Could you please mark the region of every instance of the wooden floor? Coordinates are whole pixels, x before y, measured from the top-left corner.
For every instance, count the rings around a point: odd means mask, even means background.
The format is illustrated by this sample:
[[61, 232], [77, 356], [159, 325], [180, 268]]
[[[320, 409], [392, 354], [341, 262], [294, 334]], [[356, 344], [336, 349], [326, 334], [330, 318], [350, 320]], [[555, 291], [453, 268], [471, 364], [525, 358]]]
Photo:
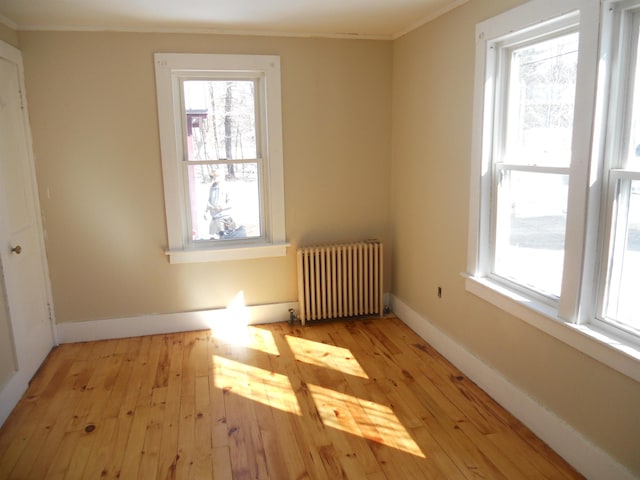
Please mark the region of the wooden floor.
[[275, 480], [330, 479], [553, 479], [582, 478], [555, 453], [396, 318], [326, 323], [304, 327], [280, 324], [63, 345], [53, 351], [33, 381], [23, 399], [0, 430], [0, 479], [271, 479]]

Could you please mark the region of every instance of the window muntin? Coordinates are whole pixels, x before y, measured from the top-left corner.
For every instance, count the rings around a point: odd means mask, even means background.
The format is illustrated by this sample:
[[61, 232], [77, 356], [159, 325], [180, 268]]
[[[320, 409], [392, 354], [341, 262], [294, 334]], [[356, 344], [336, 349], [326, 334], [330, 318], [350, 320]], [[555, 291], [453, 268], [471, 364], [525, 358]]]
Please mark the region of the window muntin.
[[492, 230], [491, 248], [493, 261], [491, 272], [497, 277], [526, 289], [552, 303], [560, 297], [563, 271], [566, 222], [576, 88], [579, 34], [572, 25], [558, 31], [557, 25], [551, 24], [546, 28], [541, 26], [531, 38], [518, 37], [511, 43], [504, 41], [495, 43], [498, 61], [495, 66], [496, 109], [499, 113], [495, 118], [493, 127], [496, 137], [491, 158], [493, 163]]

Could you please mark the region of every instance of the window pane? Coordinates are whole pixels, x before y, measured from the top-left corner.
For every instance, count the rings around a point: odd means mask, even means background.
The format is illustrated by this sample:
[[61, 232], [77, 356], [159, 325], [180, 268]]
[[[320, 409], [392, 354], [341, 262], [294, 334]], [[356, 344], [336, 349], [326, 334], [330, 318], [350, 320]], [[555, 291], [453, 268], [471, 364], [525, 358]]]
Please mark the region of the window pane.
[[183, 83], [187, 150], [189, 160], [246, 159], [257, 159], [255, 112], [254, 81], [222, 80], [190, 80]]
[[[640, 49], [636, 52], [635, 59], [635, 67], [633, 84], [633, 93], [631, 99], [633, 97], [631, 122], [629, 134], [629, 148], [626, 165], [621, 167], [640, 171], [640, 64]], [[639, 35], [636, 30], [636, 37]], [[636, 42], [640, 40], [636, 38]]]
[[494, 273], [517, 283], [545, 294], [560, 297], [564, 255], [568, 175], [502, 170], [498, 173], [500, 177], [497, 199], [497, 207]]
[[506, 139], [505, 162], [516, 164], [566, 167], [570, 164], [578, 53], [578, 33], [573, 33], [512, 50], [509, 80], [509, 94], [506, 123]]
[[259, 184], [257, 177], [258, 163], [251, 163], [204, 165], [191, 165], [187, 167], [189, 186], [191, 217], [192, 241], [223, 240], [261, 236], [260, 217]]
[[[638, 287], [640, 283], [640, 180], [635, 180], [630, 182], [624, 182], [619, 197], [618, 215], [614, 227], [614, 239], [613, 256], [611, 264], [606, 308], [605, 313], [607, 317], [634, 329], [640, 333], [640, 297]], [[625, 183], [628, 188], [630, 183], [630, 190], [624, 191]]]

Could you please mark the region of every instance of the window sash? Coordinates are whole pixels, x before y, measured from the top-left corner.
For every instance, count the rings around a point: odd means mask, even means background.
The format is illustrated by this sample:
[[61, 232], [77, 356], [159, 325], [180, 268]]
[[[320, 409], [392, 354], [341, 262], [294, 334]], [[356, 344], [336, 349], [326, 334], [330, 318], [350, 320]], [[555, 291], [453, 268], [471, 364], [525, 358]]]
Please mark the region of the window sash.
[[[510, 238], [512, 234], [518, 234], [512, 230], [515, 212], [505, 212], [504, 199], [499, 199], [499, 194], [505, 186], [501, 185], [512, 172], [517, 173], [532, 174], [540, 178], [544, 177], [550, 179], [561, 177], [569, 177], [570, 169], [566, 167], [552, 167], [521, 165], [509, 165], [500, 163], [494, 165], [492, 203], [492, 211], [491, 264], [490, 277], [522, 293], [530, 296], [541, 302], [557, 308], [559, 296], [554, 293], [554, 288], [545, 289], [543, 285], [549, 278], [543, 282], [535, 281], [536, 275], [509, 275], [509, 271], [514, 267], [510, 263], [527, 262], [522, 253], [509, 255], [508, 251], [516, 252], [521, 249], [519, 245], [517, 249], [511, 245]], [[552, 253], [543, 249], [529, 248], [529, 256], [538, 256], [538, 262], [549, 262], [550, 258], [557, 256]], [[515, 200], [508, 192], [511, 208], [527, 208], [521, 204], [516, 205]], [[526, 241], [526, 221], [521, 222], [521, 240]], [[562, 236], [562, 243], [566, 246], [566, 219]], [[509, 267], [499, 260], [506, 255], [509, 259]], [[561, 263], [564, 264], [565, 248], [562, 248]], [[551, 265], [547, 271], [551, 271], [555, 265]], [[538, 274], [540, 281], [544, 274]], [[566, 212], [566, 202], [563, 206]], [[505, 236], [508, 232], [509, 238]]]
[[[179, 126], [182, 137], [180, 144], [182, 151], [177, 157], [180, 164], [182, 196], [184, 205], [184, 245], [189, 248], [214, 248], [218, 245], [223, 243], [227, 246], [261, 242], [268, 238], [267, 227], [268, 223], [265, 205], [268, 200], [263, 179], [265, 175], [265, 160], [260, 156], [261, 152], [266, 151], [262, 140], [266, 138], [266, 119], [260, 115], [265, 110], [261, 107], [264, 76], [251, 72], [242, 73], [238, 72], [206, 71], [195, 75], [191, 73], [187, 75], [178, 74], [174, 76], [174, 94], [178, 95], [180, 102], [180, 109], [175, 111], [175, 125]], [[193, 80], [204, 81], [254, 81], [254, 124], [256, 139], [256, 152], [259, 158], [195, 160], [189, 159], [188, 148], [187, 108], [186, 108], [184, 83]], [[258, 213], [258, 235], [236, 238], [194, 239], [192, 234], [195, 230], [194, 219], [196, 214], [192, 201], [193, 192], [190, 184], [189, 167], [199, 165], [237, 165], [251, 163], [257, 163]]]
[[[214, 72], [202, 72], [197, 76], [192, 74], [175, 76], [175, 80], [179, 89], [180, 105], [182, 116], [179, 120], [183, 137], [182, 141], [183, 155], [183, 160], [191, 163], [199, 161], [188, 158], [188, 126], [186, 123], [187, 110], [185, 96], [185, 82], [196, 81], [200, 81], [204, 82], [209, 81], [215, 82], [222, 81], [227, 81], [231, 82], [235, 81], [242, 82], [247, 81], [252, 82], [254, 86], [253, 95], [254, 109], [253, 113], [255, 137], [256, 158], [262, 157], [265, 150], [262, 140], [266, 138], [264, 130], [266, 127], [266, 118], [263, 118], [261, 114], [264, 110], [261, 106], [263, 101], [262, 86], [264, 79], [264, 75], [257, 75], [253, 72], [248, 72], [241, 74], [228, 72], [216, 71]], [[207, 159], [203, 161], [213, 161], [218, 160], [222, 161], [249, 160], [250, 156], [242, 159], [227, 159], [223, 158], [213, 159]]]
[[[484, 204], [489, 218], [482, 243], [479, 267], [480, 272], [519, 292], [529, 295], [539, 301], [558, 308], [560, 303], [556, 296], [523, 284], [516, 280], [503, 277], [496, 269], [498, 218], [498, 188], [501, 172], [512, 171], [568, 175], [571, 180], [572, 169], [567, 166], [516, 164], [509, 162], [508, 137], [510, 98], [513, 92], [510, 82], [513, 66], [511, 60], [514, 51], [546, 41], [579, 32], [580, 28], [577, 24], [579, 16], [575, 11], [536, 26], [500, 37], [490, 43], [487, 53], [486, 83], [491, 91], [486, 97], [486, 105], [493, 105], [495, 114], [488, 118], [491, 143], [486, 154], [492, 167], [485, 167], [491, 174], [485, 176], [491, 179], [483, 188], [491, 192]], [[578, 85], [576, 85], [574, 105], [578, 99]], [[575, 105], [574, 112], [574, 119], [579, 106]], [[565, 245], [567, 235], [566, 224], [565, 229]], [[575, 127], [572, 134], [575, 139]], [[569, 164], [571, 159], [565, 163]]]

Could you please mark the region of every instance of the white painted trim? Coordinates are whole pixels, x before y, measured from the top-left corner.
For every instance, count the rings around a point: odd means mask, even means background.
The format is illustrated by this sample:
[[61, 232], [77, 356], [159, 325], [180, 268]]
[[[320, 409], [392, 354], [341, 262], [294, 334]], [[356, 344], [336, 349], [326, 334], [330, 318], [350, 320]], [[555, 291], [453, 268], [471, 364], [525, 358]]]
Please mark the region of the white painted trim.
[[581, 473], [591, 479], [624, 480], [637, 479], [627, 468], [615, 460], [606, 452], [583, 436], [564, 420], [534, 400], [525, 392], [513, 384], [499, 372], [476, 357], [462, 345], [450, 337], [398, 298], [392, 295], [392, 309], [399, 318], [512, 414], [515, 416]]
[[286, 256], [289, 243], [282, 244], [250, 245], [252, 246], [237, 245], [232, 248], [169, 250], [164, 253], [170, 258], [170, 263], [174, 264], [181, 263], [207, 262], [218, 261], [241, 260], [274, 257], [279, 257]]
[[287, 302], [275, 304], [241, 307], [233, 307], [209, 310], [168, 314], [152, 314], [133, 317], [77, 322], [62, 323], [57, 325], [58, 339], [60, 343], [70, 343], [170, 333], [208, 329], [217, 324], [237, 324], [241, 322], [246, 325], [250, 325], [272, 323], [289, 320], [289, 309], [293, 308], [296, 312], [299, 308], [297, 302]]
[[330, 33], [324, 32], [303, 32], [268, 30], [251, 30], [218, 28], [140, 27], [108, 26], [104, 25], [82, 26], [52, 25], [18, 25], [13, 30], [22, 31], [78, 32], [137, 33], [164, 34], [191, 34], [237, 36], [275, 37], [294, 38], [318, 38], [364, 40], [385, 41], [393, 40], [393, 35], [389, 34]]
[[[48, 349], [52, 347], [56, 341], [53, 320], [54, 312], [48, 266], [46, 259], [46, 251], [43, 232], [42, 217], [38, 193], [31, 132], [29, 123], [28, 110], [24, 78], [24, 68], [20, 49], [0, 40], [0, 57], [12, 62], [17, 66], [19, 87], [22, 97], [24, 115], [22, 121], [24, 125], [26, 145], [26, 166], [28, 173], [29, 192], [25, 193], [32, 195], [39, 248], [42, 253], [40, 258], [44, 283], [45, 294], [49, 310], [49, 321], [48, 326], [51, 336], [47, 338]], [[6, 383], [0, 386], [0, 425], [2, 425], [28, 387], [28, 383], [46, 357], [49, 352], [42, 351], [36, 358], [35, 353], [28, 351], [26, 340], [29, 336], [19, 319], [11, 318], [10, 324], [13, 335], [12, 341], [15, 349], [15, 361], [18, 369]], [[6, 23], [6, 17], [0, 16], [0, 22]]]
[[23, 370], [16, 372], [0, 390], [0, 425], [1, 427], [17, 404], [28, 387], [29, 377]]

